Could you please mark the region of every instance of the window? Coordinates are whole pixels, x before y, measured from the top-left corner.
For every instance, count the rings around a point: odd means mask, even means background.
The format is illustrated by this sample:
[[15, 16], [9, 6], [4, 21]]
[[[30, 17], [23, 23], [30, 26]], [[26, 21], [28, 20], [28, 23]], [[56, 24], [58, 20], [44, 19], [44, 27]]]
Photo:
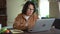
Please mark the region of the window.
[[49, 16], [49, 4], [48, 0], [40, 0], [39, 7], [39, 18]]

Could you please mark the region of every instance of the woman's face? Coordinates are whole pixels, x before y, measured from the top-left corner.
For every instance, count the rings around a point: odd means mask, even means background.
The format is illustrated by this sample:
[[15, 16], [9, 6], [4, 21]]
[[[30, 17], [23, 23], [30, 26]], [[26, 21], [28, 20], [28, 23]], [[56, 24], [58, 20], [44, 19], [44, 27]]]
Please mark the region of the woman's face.
[[29, 16], [33, 14], [34, 10], [34, 7], [31, 3], [28, 7], [26, 14], [27, 15]]

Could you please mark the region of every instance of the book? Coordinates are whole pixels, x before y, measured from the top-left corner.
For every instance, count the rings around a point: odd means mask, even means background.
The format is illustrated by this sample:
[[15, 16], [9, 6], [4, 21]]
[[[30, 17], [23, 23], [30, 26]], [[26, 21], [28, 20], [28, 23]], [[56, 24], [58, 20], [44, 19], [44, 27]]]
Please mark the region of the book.
[[15, 29], [11, 30], [9, 30], [13, 33], [24, 33], [24, 31]]

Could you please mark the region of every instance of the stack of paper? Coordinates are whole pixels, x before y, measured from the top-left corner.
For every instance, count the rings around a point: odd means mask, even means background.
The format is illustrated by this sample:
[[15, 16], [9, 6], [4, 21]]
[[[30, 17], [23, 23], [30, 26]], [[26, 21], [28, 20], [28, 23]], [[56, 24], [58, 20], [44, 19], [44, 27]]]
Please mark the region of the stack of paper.
[[14, 29], [9, 31], [13, 32], [11, 33], [25, 33], [21, 30]]

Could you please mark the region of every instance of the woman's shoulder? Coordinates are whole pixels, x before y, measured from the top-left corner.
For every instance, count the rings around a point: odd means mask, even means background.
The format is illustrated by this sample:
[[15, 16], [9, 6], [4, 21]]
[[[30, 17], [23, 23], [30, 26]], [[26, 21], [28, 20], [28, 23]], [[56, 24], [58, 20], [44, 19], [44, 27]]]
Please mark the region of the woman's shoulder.
[[22, 15], [22, 13], [19, 13], [18, 16]]
[[39, 15], [35, 13], [32, 15], [37, 16]]
[[22, 15], [22, 13], [19, 13], [16, 18], [23, 16]]
[[33, 16], [36, 18], [38, 18], [38, 14], [34, 13]]

